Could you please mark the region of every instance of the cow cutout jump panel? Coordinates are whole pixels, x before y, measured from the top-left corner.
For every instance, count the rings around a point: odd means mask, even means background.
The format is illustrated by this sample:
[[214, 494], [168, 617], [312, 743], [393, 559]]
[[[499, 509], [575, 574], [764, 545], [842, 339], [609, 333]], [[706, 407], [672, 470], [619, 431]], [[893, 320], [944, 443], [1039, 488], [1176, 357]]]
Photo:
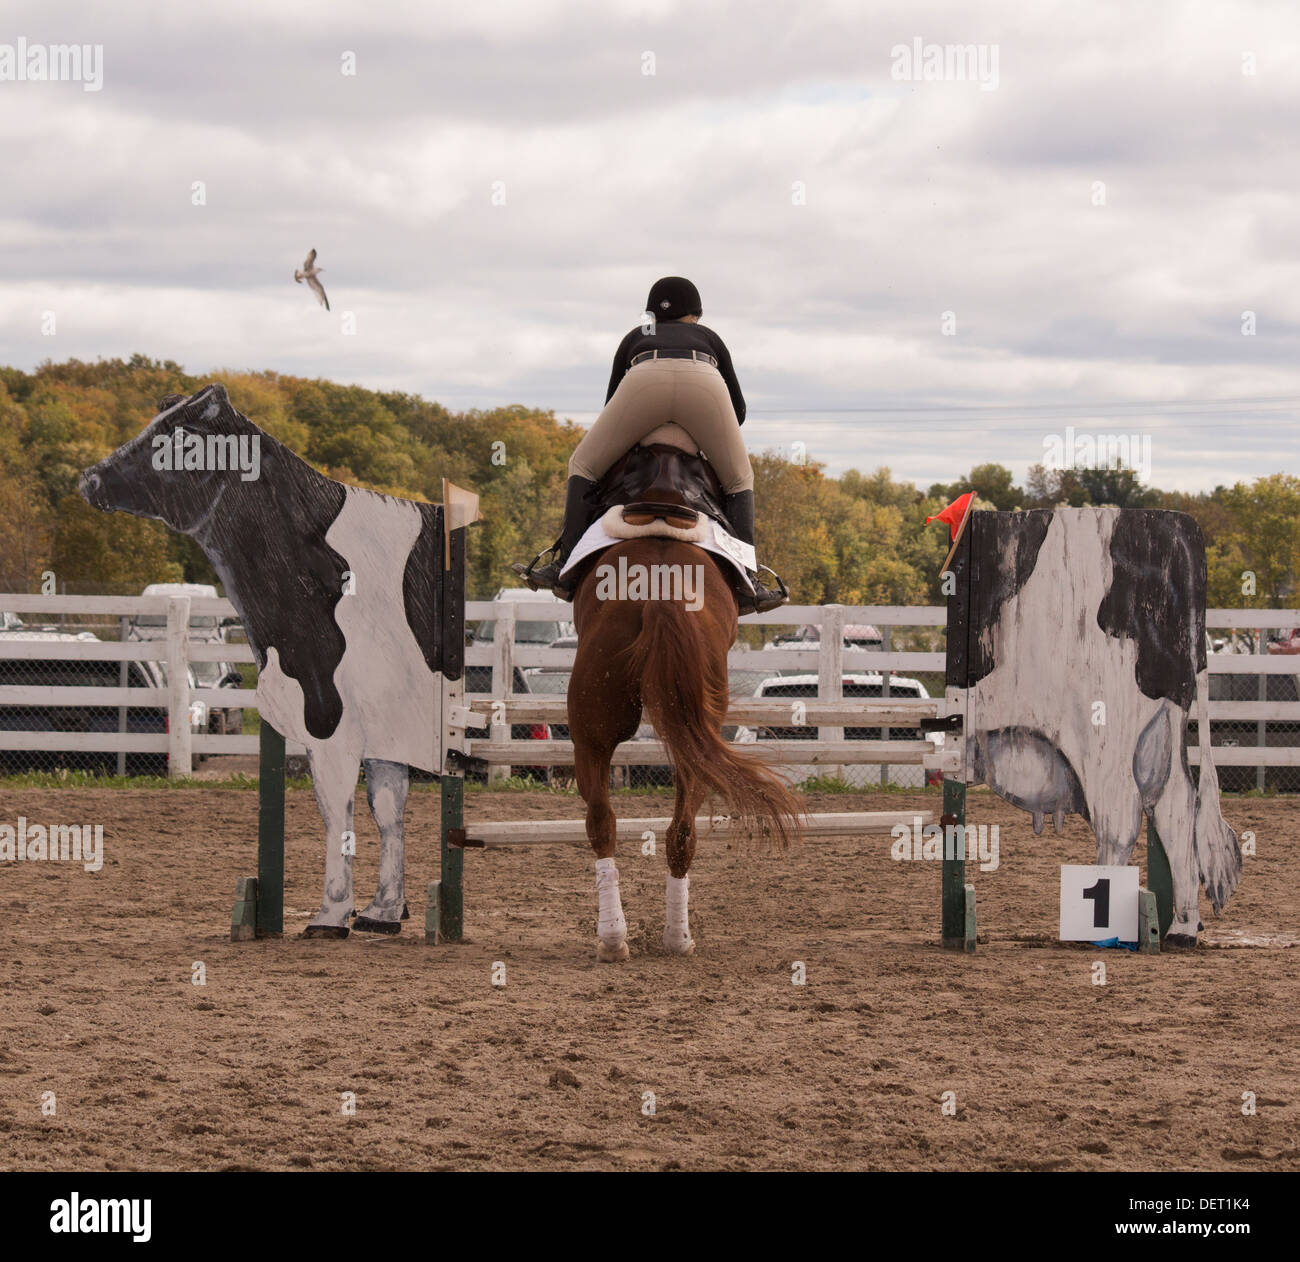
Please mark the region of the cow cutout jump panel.
[[[947, 665], [948, 709], [964, 711], [963, 780], [988, 785], [1000, 796], [1031, 814], [1036, 834], [1050, 817], [1058, 831], [1066, 813], [1082, 814], [1097, 838], [1097, 864], [1127, 864], [1146, 815], [1168, 854], [1173, 886], [1173, 916], [1166, 942], [1192, 946], [1201, 927], [1197, 904], [1202, 884], [1217, 914], [1239, 883], [1242, 861], [1235, 833], [1221, 816], [1217, 777], [1211, 760], [1205, 627], [1206, 563], [1203, 536], [1193, 519], [1178, 512], [1094, 508], [972, 513], [953, 556]], [[1187, 726], [1194, 701], [1198, 714], [1199, 787], [1187, 759]]]
[[403, 500], [329, 480], [233, 408], [223, 385], [211, 384], [188, 398], [173, 396], [143, 432], [83, 474], [79, 489], [92, 506], [153, 518], [194, 539], [211, 562], [241, 618], [258, 663], [257, 701], [261, 717], [285, 737], [306, 746], [327, 839], [322, 905], [305, 930], [307, 936], [346, 937], [353, 909], [353, 801], [358, 772], [364, 762], [369, 805], [381, 835], [381, 852], [376, 896], [357, 917], [355, 928], [396, 934], [406, 907], [403, 824], [410, 766], [441, 774], [454, 729], [464, 733], [463, 688], [447, 687], [463, 677], [463, 527], [477, 516], [477, 497], [444, 484], [443, 506]]

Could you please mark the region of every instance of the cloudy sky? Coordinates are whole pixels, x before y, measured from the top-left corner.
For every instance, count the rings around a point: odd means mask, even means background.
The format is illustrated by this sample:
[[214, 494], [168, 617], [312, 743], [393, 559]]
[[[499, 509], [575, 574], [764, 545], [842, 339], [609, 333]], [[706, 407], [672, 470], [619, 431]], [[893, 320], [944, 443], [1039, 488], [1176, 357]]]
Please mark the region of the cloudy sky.
[[[1022, 475], [1064, 433], [1150, 435], [1152, 482], [1189, 491], [1276, 472], [1300, 473], [1300, 28], [1292, 3], [868, 3], [864, 0], [475, 0], [474, 4], [228, 0], [219, 5], [7, 1], [0, 16], [0, 77], [7, 44], [101, 44], [102, 85], [0, 80], [0, 363], [150, 354], [206, 376], [222, 369], [266, 369], [415, 392], [457, 408], [522, 403], [588, 423], [602, 404], [613, 350], [660, 274], [686, 274], [700, 286], [707, 322], [729, 343], [751, 411], [744, 433], [751, 450], [805, 448], [832, 471], [883, 466], [923, 486], [994, 459]], [[944, 45], [977, 46], [976, 80], [922, 78]], [[291, 278], [309, 246], [318, 249], [332, 314]], [[921, 43], [919, 68], [894, 51]]]

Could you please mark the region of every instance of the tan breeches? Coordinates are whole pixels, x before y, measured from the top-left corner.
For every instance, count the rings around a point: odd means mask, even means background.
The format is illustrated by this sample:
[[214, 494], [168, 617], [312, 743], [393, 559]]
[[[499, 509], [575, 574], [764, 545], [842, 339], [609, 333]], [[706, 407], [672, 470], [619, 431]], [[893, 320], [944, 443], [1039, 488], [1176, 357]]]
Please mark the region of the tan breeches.
[[754, 478], [726, 383], [713, 365], [687, 359], [658, 359], [636, 364], [626, 373], [611, 399], [573, 453], [568, 468], [569, 475], [597, 481], [621, 456], [659, 426], [671, 421], [687, 431], [713, 466], [726, 493], [753, 490]]

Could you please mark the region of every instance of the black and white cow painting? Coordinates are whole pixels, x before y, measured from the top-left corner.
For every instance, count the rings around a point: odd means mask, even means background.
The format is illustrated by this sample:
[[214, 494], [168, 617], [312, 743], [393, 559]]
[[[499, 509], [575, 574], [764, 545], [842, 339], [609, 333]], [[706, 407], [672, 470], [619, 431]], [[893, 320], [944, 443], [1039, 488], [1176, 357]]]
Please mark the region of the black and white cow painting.
[[[966, 690], [966, 779], [987, 784], [1008, 801], [1031, 813], [1036, 833], [1050, 816], [1059, 831], [1065, 813], [1081, 813], [1096, 835], [1098, 864], [1127, 864], [1146, 812], [1150, 814], [1170, 861], [1175, 913], [1165, 941], [1192, 945], [1199, 931], [1198, 898], [1202, 883], [1217, 914], [1240, 881], [1241, 857], [1235, 833], [1221, 817], [1217, 777], [1211, 760], [1205, 632], [1206, 562], [1202, 534], [1193, 519], [1181, 513], [1103, 507], [971, 514], [969, 548], [968, 598], [969, 624], [960, 642], [949, 645], [949, 687]], [[1190, 773], [1186, 749], [1189, 712], [1195, 701], [1199, 718], [1199, 790]]]
[[[440, 683], [447, 623], [435, 577], [443, 563], [441, 508], [345, 485], [325, 477], [234, 409], [222, 384], [211, 384], [188, 398], [173, 395], [143, 432], [81, 475], [80, 491], [92, 506], [154, 518], [195, 539], [209, 558], [242, 620], [259, 666], [257, 701], [260, 714], [285, 737], [305, 744], [328, 841], [322, 905], [307, 927], [307, 936], [345, 937], [354, 903], [352, 848], [343, 841], [353, 828], [353, 797], [359, 766], [364, 760], [370, 808], [381, 833], [381, 854], [376, 897], [357, 917], [355, 928], [397, 933], [405, 904], [403, 821], [410, 765], [438, 773]], [[454, 640], [447, 647], [457, 678], [462, 654]]]

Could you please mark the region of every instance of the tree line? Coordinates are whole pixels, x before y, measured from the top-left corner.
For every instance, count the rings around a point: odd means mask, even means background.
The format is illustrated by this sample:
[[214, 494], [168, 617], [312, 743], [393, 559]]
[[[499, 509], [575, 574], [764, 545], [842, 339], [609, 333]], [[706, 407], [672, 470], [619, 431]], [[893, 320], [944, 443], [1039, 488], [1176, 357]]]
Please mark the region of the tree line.
[[[31, 372], [0, 367], [0, 591], [38, 592], [51, 571], [57, 591], [73, 593], [138, 593], [148, 582], [217, 582], [199, 547], [157, 522], [91, 509], [76, 492], [78, 474], [143, 429], [166, 393], [190, 393], [219, 378], [241, 412], [329, 477], [404, 498], [438, 501], [443, 477], [480, 493], [484, 520], [469, 533], [469, 597], [481, 600], [514, 583], [507, 563], [527, 559], [557, 537], [569, 456], [583, 431], [552, 412], [518, 405], [456, 412], [415, 395], [266, 372], [221, 372], [198, 378], [171, 361], [135, 355], [128, 360], [46, 362]], [[1300, 602], [1300, 477], [1282, 472], [1204, 494], [1144, 487], [1131, 469], [1031, 469], [1023, 487], [998, 463], [978, 464], [962, 478], [921, 489], [893, 479], [888, 468], [831, 476], [814, 459], [799, 464], [771, 451], [754, 457], [758, 555], [788, 583], [795, 604], [941, 604], [939, 568], [948, 549], [947, 530], [924, 521], [965, 491], [975, 490], [978, 507], [1005, 509], [1109, 504], [1181, 510], [1198, 520], [1207, 540], [1211, 607], [1290, 607]]]

